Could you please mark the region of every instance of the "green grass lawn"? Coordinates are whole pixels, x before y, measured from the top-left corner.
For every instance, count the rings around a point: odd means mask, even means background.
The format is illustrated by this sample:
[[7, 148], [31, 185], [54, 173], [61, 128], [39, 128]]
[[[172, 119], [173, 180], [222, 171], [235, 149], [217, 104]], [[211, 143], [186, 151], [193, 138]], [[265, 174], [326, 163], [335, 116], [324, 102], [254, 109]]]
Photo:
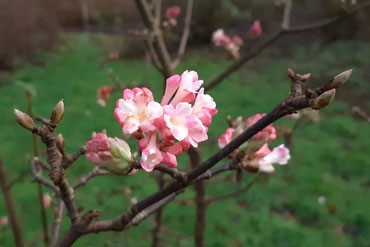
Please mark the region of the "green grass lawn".
[[[240, 194], [234, 198], [211, 204], [207, 213], [207, 246], [309, 246], [363, 247], [369, 246], [370, 226], [369, 206], [370, 202], [369, 184], [370, 168], [369, 139], [370, 133], [369, 123], [353, 119], [349, 113], [351, 105], [359, 105], [369, 112], [370, 76], [369, 63], [370, 45], [364, 43], [338, 42], [324, 48], [316, 46], [295, 48], [289, 56], [276, 49], [270, 49], [228, 78], [216, 88], [209, 92], [214, 98], [219, 110], [209, 130], [209, 135], [213, 141], [226, 129], [226, 115], [247, 117], [253, 114], [268, 111], [289, 92], [289, 83], [286, 77], [286, 68], [291, 67], [298, 73], [312, 72], [312, 85], [320, 84], [346, 69], [354, 68], [353, 75], [330, 107], [322, 111], [320, 123], [299, 125], [293, 137], [292, 161], [286, 167], [277, 167], [276, 173], [261, 180], [247, 193]], [[121, 136], [120, 128], [113, 116], [114, 100], [122, 95], [116, 93], [104, 109], [96, 103], [96, 89], [101, 85], [113, 84], [106, 71], [111, 68], [123, 82], [141, 82], [154, 90], [158, 102], [163, 82], [161, 75], [143, 61], [128, 59], [112, 62], [101, 67], [100, 62], [105, 55], [98, 43], [91, 41], [88, 35], [70, 36], [52, 52], [40, 54], [37, 58], [44, 66], [23, 65], [0, 86], [0, 110], [1, 114], [0, 137], [0, 154], [13, 180], [25, 173], [22, 180], [14, 185], [13, 192], [28, 246], [41, 246], [42, 235], [36, 189], [29, 171], [29, 161], [32, 156], [31, 135], [16, 125], [13, 115], [13, 107], [26, 111], [26, 103], [24, 90], [19, 81], [34, 89], [33, 109], [36, 114], [47, 117], [57, 102], [63, 98], [66, 110], [64, 119], [57, 130], [64, 135], [68, 152], [74, 152], [90, 138], [92, 132], [106, 129], [111, 136]], [[122, 193], [123, 188], [129, 186], [133, 191], [133, 196], [141, 199], [157, 190], [152, 176], [142, 171], [133, 176], [127, 177], [110, 176], [97, 178], [76, 192], [77, 204], [90, 209], [100, 209], [104, 220], [118, 215], [130, 205], [129, 198]], [[194, 208], [173, 203], [165, 207], [163, 238], [164, 246], [193, 246], [192, 232], [194, 220]], [[150, 217], [138, 226], [121, 233], [103, 233], [84, 236], [74, 246], [149, 246], [153, 221]], [[204, 52], [192, 51], [176, 72], [180, 73], [185, 69], [196, 70], [205, 82], [211, 79], [229, 63]], [[245, 173], [242, 182], [213, 183], [206, 188], [209, 195], [222, 195], [244, 186], [256, 175]], [[91, 165], [82, 157], [68, 172], [69, 179], [73, 181], [91, 169]], [[0, 246], [13, 246], [10, 227], [0, 226]], [[216, 142], [208, 142], [201, 148], [204, 160], [217, 149]], [[293, 120], [282, 119], [276, 124], [292, 128]], [[318, 203], [319, 196], [325, 197], [332, 210]], [[179, 164], [179, 168], [188, 169], [187, 160], [184, 156]], [[193, 197], [192, 189], [188, 189], [179, 199]], [[6, 214], [4, 203], [0, 197], [0, 215]], [[63, 231], [69, 227], [69, 221], [64, 217]], [[53, 213], [51, 208], [48, 213], [49, 223], [52, 224]]]

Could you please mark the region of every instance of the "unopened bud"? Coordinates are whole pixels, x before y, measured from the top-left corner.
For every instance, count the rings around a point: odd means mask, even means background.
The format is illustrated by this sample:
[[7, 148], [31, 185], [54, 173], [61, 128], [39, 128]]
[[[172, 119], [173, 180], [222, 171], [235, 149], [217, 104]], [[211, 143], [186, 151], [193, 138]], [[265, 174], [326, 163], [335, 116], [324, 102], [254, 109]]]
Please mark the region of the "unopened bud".
[[293, 70], [289, 68], [287, 70], [287, 74], [289, 78], [293, 79], [295, 76], [295, 74]]
[[27, 114], [16, 109], [14, 109], [14, 113], [15, 115], [17, 123], [26, 129], [30, 130], [32, 131], [35, 127], [33, 119]]
[[63, 154], [65, 149], [65, 145], [64, 138], [62, 135], [63, 134], [58, 134], [57, 138], [56, 139], [56, 144], [59, 151], [59, 152]]
[[53, 123], [58, 124], [62, 119], [64, 115], [64, 104], [63, 100], [60, 100], [53, 110], [50, 117], [50, 121]]
[[328, 105], [334, 98], [336, 90], [335, 89], [331, 89], [331, 90], [325, 92], [316, 98], [311, 101], [310, 104], [311, 108], [315, 110], [321, 109]]
[[345, 71], [341, 73], [334, 77], [330, 83], [328, 83], [326, 88], [327, 90], [334, 89], [338, 89], [345, 84], [348, 80], [352, 73], [352, 69]]

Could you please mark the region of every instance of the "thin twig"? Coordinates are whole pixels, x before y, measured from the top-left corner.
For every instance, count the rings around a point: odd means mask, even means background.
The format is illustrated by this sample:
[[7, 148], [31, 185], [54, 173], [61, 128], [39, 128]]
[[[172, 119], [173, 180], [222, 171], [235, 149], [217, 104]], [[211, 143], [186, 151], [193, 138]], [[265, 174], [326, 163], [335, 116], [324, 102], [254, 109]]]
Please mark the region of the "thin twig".
[[[41, 222], [43, 230], [43, 238], [45, 246], [49, 246], [49, 237], [47, 221], [46, 209], [43, 203], [43, 188], [41, 183], [37, 183], [38, 199], [40, 208]], [[33, 118], [34, 116], [32, 108], [32, 94], [28, 91], [26, 91], [27, 107], [27, 112], [30, 117]], [[32, 133], [31, 133], [33, 152], [34, 156], [37, 157], [39, 156], [39, 152], [38, 147], [37, 138], [36, 134]], [[42, 165], [41, 168], [42, 170]]]
[[20, 247], [24, 246], [22, 232], [20, 225], [21, 227], [21, 225], [17, 216], [12, 194], [11, 193], [11, 187], [9, 186], [8, 175], [5, 169], [5, 167], [0, 157], [0, 185], [2, 192], [9, 217], [10, 222], [12, 229], [15, 245], [15, 246]]
[[190, 27], [192, 15], [193, 4], [193, 0], [187, 0], [187, 4], [185, 17], [183, 30], [181, 40], [178, 49], [178, 54], [176, 58], [172, 63], [172, 69], [174, 69], [177, 67], [181, 60], [185, 52], [189, 36], [190, 32]]
[[95, 166], [91, 172], [85, 175], [81, 176], [79, 180], [72, 186], [74, 190], [75, 190], [84, 185], [90, 180], [95, 177], [100, 176], [112, 174], [110, 172], [103, 170], [96, 166]]
[[292, 0], [285, 0], [285, 6], [283, 14], [283, 19], [282, 17], [281, 25], [284, 30], [288, 30], [290, 26], [290, 18], [292, 7]]
[[[152, 231], [152, 241], [151, 246], [154, 247], [159, 247], [161, 242], [160, 233], [162, 226], [162, 219], [163, 213], [163, 209], [161, 206], [154, 214], [154, 218], [155, 224]], [[158, 185], [158, 189], [161, 190], [165, 185], [164, 176], [163, 178], [163, 173], [159, 174], [158, 173], [157, 181]]]
[[219, 201], [231, 198], [239, 194], [244, 193], [245, 193], [251, 189], [253, 185], [257, 182], [260, 177], [260, 173], [259, 173], [244, 187], [230, 193], [223, 195], [219, 196], [211, 197], [207, 199], [207, 203], [209, 204], [213, 202]]
[[[196, 247], [205, 247], [205, 241], [206, 219], [206, 214], [207, 206], [205, 198], [206, 197], [205, 186], [205, 182], [202, 180], [197, 180], [194, 184], [195, 196], [195, 200], [194, 235], [194, 243]], [[190, 157], [190, 162], [192, 169], [196, 169], [201, 162], [201, 157], [199, 151], [192, 147], [188, 151], [189, 159]]]
[[59, 200], [56, 213], [53, 227], [52, 232], [51, 239], [51, 243], [50, 241], [51, 246], [55, 246], [58, 240], [61, 226], [63, 217], [64, 206], [64, 202], [61, 200]]
[[34, 177], [35, 181], [49, 188], [55, 193], [58, 195], [59, 195], [60, 191], [58, 187], [53, 184], [53, 183], [42, 176], [42, 171], [38, 166], [36, 163], [39, 163], [40, 159], [38, 157], [34, 157], [31, 161], [31, 170]]

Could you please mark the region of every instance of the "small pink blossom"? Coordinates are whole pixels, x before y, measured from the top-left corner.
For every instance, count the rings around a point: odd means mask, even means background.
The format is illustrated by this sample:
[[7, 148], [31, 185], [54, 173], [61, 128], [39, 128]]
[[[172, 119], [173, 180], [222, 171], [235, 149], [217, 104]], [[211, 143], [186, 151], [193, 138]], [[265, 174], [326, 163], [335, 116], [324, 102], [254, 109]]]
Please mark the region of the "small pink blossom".
[[157, 138], [155, 134], [150, 135], [152, 136], [148, 136], [145, 138], [149, 139], [148, 143], [144, 149], [142, 150], [141, 159], [140, 163], [143, 169], [148, 172], [152, 171], [153, 169], [163, 161], [163, 158], [161, 152], [157, 146]]
[[98, 104], [104, 107], [105, 105], [106, 107], [106, 102], [110, 99], [111, 95], [111, 94], [113, 90], [112, 86], [102, 86], [98, 88], [97, 95], [97, 100]]
[[169, 19], [177, 19], [181, 12], [181, 8], [178, 6], [171, 6], [166, 9], [166, 17]]
[[258, 157], [262, 158], [271, 153], [271, 150], [269, 148], [267, 143], [265, 143], [258, 151], [253, 154], [257, 157]]
[[240, 48], [243, 44], [243, 41], [239, 36], [235, 35], [232, 37], [229, 36], [224, 33], [223, 29], [218, 29], [213, 33], [212, 38], [213, 43], [217, 46], [223, 46], [229, 53], [234, 59], [239, 59], [240, 55], [239, 52]]
[[0, 225], [8, 225], [9, 221], [8, 222], [8, 217], [6, 216], [0, 216]]
[[105, 133], [93, 133], [92, 139], [87, 142], [85, 147], [87, 151], [86, 158], [91, 162], [102, 168], [107, 170], [115, 174], [125, 174], [131, 167], [132, 161], [132, 157], [129, 145], [124, 141], [120, 139], [108, 137]]
[[198, 147], [198, 143], [204, 141], [208, 139], [207, 132], [208, 130], [197, 117], [193, 116], [191, 116], [190, 118], [189, 116], [187, 123], [188, 131], [188, 136], [186, 137], [186, 141], [187, 141], [194, 147]]
[[231, 41], [231, 38], [227, 35], [225, 34], [223, 29], [217, 29], [217, 30], [213, 32], [212, 36], [212, 40], [215, 46], [224, 46], [228, 45]]
[[273, 164], [278, 164], [283, 165], [287, 164], [289, 159], [290, 159], [290, 154], [289, 149], [284, 146], [284, 144], [282, 144], [277, 147], [276, 147], [268, 154], [259, 161], [259, 171], [269, 173], [273, 172], [274, 170]]
[[248, 35], [253, 38], [256, 38], [261, 36], [262, 34], [262, 29], [261, 24], [259, 20], [255, 20], [251, 27], [250, 28], [248, 32]]
[[192, 114], [200, 119], [203, 125], [207, 127], [211, 124], [212, 117], [217, 113], [216, 106], [216, 104], [213, 99], [210, 95], [204, 94], [204, 88], [201, 88], [198, 93], [194, 103], [193, 108]]
[[181, 102], [192, 102], [195, 98], [196, 93], [200, 88], [203, 83], [203, 80], [199, 80], [197, 72], [193, 71], [184, 71], [181, 76], [177, 75], [172, 76], [166, 80], [166, 87], [164, 96], [163, 96], [161, 104], [164, 105], [168, 104], [175, 105]]
[[164, 109], [164, 119], [166, 123], [168, 128], [170, 129], [171, 133], [176, 139], [180, 141], [185, 139], [188, 135], [189, 130], [188, 129], [188, 119], [191, 115], [192, 111], [192, 108], [190, 104], [185, 102], [182, 102], [177, 104], [175, 108], [171, 105], [167, 105], [163, 107]]
[[52, 197], [47, 193], [45, 193], [42, 198], [42, 203], [45, 208], [50, 208], [52, 203]]

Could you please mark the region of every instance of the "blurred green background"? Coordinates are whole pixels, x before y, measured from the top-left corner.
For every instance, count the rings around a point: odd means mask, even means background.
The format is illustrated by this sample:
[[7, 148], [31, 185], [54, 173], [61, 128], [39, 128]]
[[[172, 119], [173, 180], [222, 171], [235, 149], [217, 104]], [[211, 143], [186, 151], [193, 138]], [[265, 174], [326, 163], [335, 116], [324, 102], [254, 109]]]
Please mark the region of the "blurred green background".
[[[210, 140], [201, 146], [203, 161], [217, 149], [216, 139], [227, 128], [226, 117], [248, 116], [271, 110], [290, 90], [285, 68], [290, 67], [299, 73], [313, 73], [308, 86], [312, 87], [327, 81], [335, 75], [350, 68], [354, 69], [352, 76], [331, 105], [320, 112], [320, 121], [299, 123], [295, 128], [292, 138], [292, 158], [287, 166], [277, 168], [271, 176], [264, 176], [247, 192], [226, 200], [215, 202], [209, 206], [207, 213], [206, 246], [355, 246], [370, 247], [370, 197], [369, 188], [370, 182], [369, 123], [351, 110], [355, 105], [366, 113], [370, 112], [370, 45], [368, 41], [368, 27], [364, 25], [370, 16], [363, 12], [328, 29], [285, 37], [269, 48], [209, 93], [215, 100], [219, 111], [209, 129]], [[33, 109], [36, 115], [48, 117], [52, 109], [60, 99], [64, 98], [66, 114], [57, 130], [64, 135], [68, 152], [74, 152], [90, 138], [92, 132], [106, 129], [110, 136], [121, 136], [120, 127], [113, 117], [114, 101], [122, 95], [115, 92], [105, 108], [96, 104], [96, 91], [99, 86], [114, 84], [107, 73], [110, 69], [123, 82], [140, 82], [154, 90], [155, 99], [160, 100], [163, 78], [145, 59], [137, 37], [133, 37], [124, 32], [117, 34], [118, 27], [141, 27], [136, 15], [126, 16], [124, 12], [135, 6], [131, 3], [117, 5], [108, 1], [104, 6], [123, 10], [123, 13], [106, 10], [86, 1], [101, 14], [91, 15], [87, 22], [79, 18], [72, 24], [73, 17], [63, 12], [64, 8], [53, 9], [58, 15], [49, 14], [55, 21], [44, 24], [56, 24], [38, 38], [41, 43], [31, 42], [25, 46], [27, 35], [19, 37], [20, 31], [14, 33], [20, 45], [13, 49], [0, 42], [0, 48], [8, 52], [1, 53], [0, 109], [2, 123], [0, 127], [0, 154], [14, 184], [12, 190], [28, 246], [42, 246], [42, 232], [37, 199], [37, 189], [29, 170], [29, 162], [32, 156], [31, 134], [15, 124], [13, 109], [26, 110], [25, 88], [30, 88], [33, 93]], [[241, 24], [260, 17], [267, 31], [272, 30], [278, 18], [268, 14], [271, 9], [278, 8], [269, 1], [256, 1], [243, 5], [243, 1], [214, 1], [214, 6], [228, 3], [227, 7], [214, 8], [224, 12], [225, 20], [195, 27], [187, 54], [177, 71], [196, 70], [206, 83], [232, 62], [225, 59], [223, 51], [210, 47], [210, 31], [219, 26], [239, 32]], [[76, 192], [77, 204], [102, 211], [102, 219], [108, 219], [118, 215], [131, 204], [131, 197], [141, 199], [157, 190], [156, 182], [150, 175], [142, 171], [130, 177], [107, 176], [97, 178]], [[193, 246], [194, 207], [174, 202], [164, 209], [164, 226], [161, 233], [163, 246]], [[127, 232], [93, 234], [81, 238], [74, 246], [150, 246], [153, 219], [149, 218]], [[224, 182], [208, 181], [207, 192], [209, 196], [223, 195], [244, 187], [256, 174], [245, 173], [242, 182], [236, 183], [232, 178]], [[92, 168], [83, 156], [68, 171], [69, 180], [73, 182]], [[326, 9], [309, 3], [309, 10], [324, 16], [338, 13], [334, 1], [328, 1]], [[0, 246], [14, 246], [10, 226], [0, 226]], [[281, 128], [293, 128], [295, 120], [282, 119], [275, 124]], [[117, 50], [121, 55], [119, 60], [106, 60], [108, 54]], [[178, 200], [191, 198], [195, 195], [190, 187]], [[186, 154], [179, 163], [180, 168], [189, 169]], [[0, 215], [7, 215], [2, 196], [0, 202]], [[48, 209], [48, 219], [51, 226], [54, 214], [52, 209]], [[64, 217], [63, 232], [68, 229], [69, 221]], [[310, 1], [299, 1], [297, 11]], [[195, 12], [194, 22], [205, 17]], [[169, 45], [173, 47], [177, 39], [174, 34]], [[319, 197], [325, 198], [325, 204], [318, 203]], [[124, 193], [125, 188], [130, 188], [133, 194]], [[0, 38], [4, 42], [12, 33]], [[195, 1], [201, 5], [208, 1]], [[35, 30], [42, 30], [36, 23]], [[30, 6], [38, 6], [35, 0]], [[13, 6], [2, 2], [5, 7]], [[0, 18], [7, 18], [2, 12]], [[281, 137], [276, 144], [284, 141]]]

